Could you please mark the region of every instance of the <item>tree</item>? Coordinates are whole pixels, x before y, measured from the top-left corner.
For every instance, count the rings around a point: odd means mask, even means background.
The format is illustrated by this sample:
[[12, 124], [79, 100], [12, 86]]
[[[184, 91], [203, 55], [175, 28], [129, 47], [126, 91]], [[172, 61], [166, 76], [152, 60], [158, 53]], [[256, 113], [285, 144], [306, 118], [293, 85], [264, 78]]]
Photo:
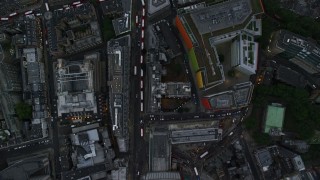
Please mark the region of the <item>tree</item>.
[[26, 103], [22, 102], [21, 102], [17, 104], [16, 103], [15, 110], [19, 120], [27, 120], [32, 118], [32, 106]]
[[180, 75], [182, 71], [182, 69], [181, 65], [177, 63], [177, 64], [174, 65], [174, 70], [177, 75]]
[[295, 88], [287, 85], [281, 84], [271, 86], [265, 86], [261, 85], [256, 87], [252, 101], [256, 107], [264, 105], [268, 102], [268, 97], [277, 98], [275, 99], [280, 99], [286, 103], [286, 109], [285, 124], [286, 130], [291, 131], [297, 133], [300, 139], [309, 139], [314, 135], [315, 129], [320, 128], [320, 120], [319, 116], [320, 114], [318, 108], [314, 105], [312, 105], [308, 99], [309, 93], [304, 89]]
[[115, 34], [112, 22], [112, 19], [108, 17], [105, 17], [102, 23], [102, 29], [103, 37], [105, 41], [109, 41], [111, 39], [115, 37]]
[[184, 108], [184, 112], [189, 112], [191, 110], [188, 108]]
[[246, 129], [251, 130], [257, 127], [258, 124], [256, 119], [252, 117], [249, 117], [249, 118], [245, 120], [245, 125]]
[[224, 61], [224, 55], [220, 54], [218, 56], [220, 63], [223, 63]]
[[262, 133], [258, 131], [255, 131], [253, 134], [253, 138], [258, 145], [268, 145], [272, 142], [271, 141], [269, 134], [265, 133]]
[[229, 70], [227, 74], [228, 74], [229, 77], [235, 77], [235, 71], [236, 70], [233, 69]]

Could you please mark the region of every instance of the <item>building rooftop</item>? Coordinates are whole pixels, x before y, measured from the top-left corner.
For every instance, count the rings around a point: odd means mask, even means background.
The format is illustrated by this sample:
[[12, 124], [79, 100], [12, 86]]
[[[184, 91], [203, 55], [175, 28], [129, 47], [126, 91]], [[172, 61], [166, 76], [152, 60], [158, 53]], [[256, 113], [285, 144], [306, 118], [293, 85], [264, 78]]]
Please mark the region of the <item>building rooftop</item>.
[[307, 152], [310, 146], [306, 141], [298, 140], [283, 140], [282, 142], [282, 146], [283, 145], [287, 147], [291, 148], [298, 152], [303, 153]]
[[293, 159], [292, 157], [293, 164], [295, 168], [297, 171], [301, 171], [305, 170], [305, 166], [303, 161], [300, 155], [295, 156]]
[[158, 12], [163, 9], [170, 6], [170, 1], [168, 0], [147, 0], [148, 2], [147, 1], [148, 7], [148, 13], [151, 15], [156, 14], [154, 13]]
[[267, 171], [269, 167], [273, 162], [272, 156], [271, 155], [268, 149], [263, 149], [258, 151], [257, 151], [255, 155], [258, 161], [259, 166], [264, 170], [262, 171]]
[[48, 156], [44, 155], [38, 155], [26, 158], [25, 158], [8, 164], [10, 166], [0, 172], [0, 179], [14, 179], [18, 180], [27, 179], [31, 179], [31, 177], [36, 178], [34, 179], [41, 178], [50, 178], [50, 173], [49, 162]]
[[239, 107], [247, 105], [250, 103], [253, 91], [254, 88], [252, 83], [250, 82], [247, 82], [243, 83], [237, 84], [233, 86], [234, 92], [234, 96], [235, 102]]
[[[23, 55], [24, 59], [23, 63], [26, 65], [22, 69], [22, 76], [24, 80], [23, 84], [23, 88], [25, 95], [30, 93], [30, 97], [32, 104], [32, 118], [31, 133], [30, 137], [35, 139], [48, 136], [47, 129], [47, 123], [45, 118], [49, 118], [49, 114], [47, 106], [47, 95], [45, 85], [45, 71], [44, 64], [42, 61], [42, 54], [40, 49], [36, 48], [25, 48], [24, 47], [22, 57]], [[28, 100], [26, 95], [24, 100]]]
[[191, 13], [191, 16], [200, 34], [205, 34], [214, 31], [216, 31], [241, 24], [246, 20], [248, 16], [252, 13], [250, 0], [231, 0], [204, 8], [198, 11]]
[[301, 172], [305, 172], [305, 167], [303, 161], [299, 155], [281, 146], [273, 145], [272, 145], [256, 151], [255, 154], [259, 167], [260, 166], [264, 179], [275, 179], [273, 178], [279, 179], [282, 177], [290, 175]]
[[215, 94], [211, 97], [210, 97], [209, 101], [212, 109], [219, 109], [230, 108], [235, 106], [235, 102], [234, 98], [233, 93], [232, 91], [226, 91], [221, 93]]
[[142, 176], [141, 180], [180, 180], [181, 178], [181, 177], [179, 173], [180, 172], [148, 172], [146, 175]]
[[109, 96], [109, 106], [111, 116], [112, 124], [112, 128], [117, 139], [118, 144], [120, 152], [126, 152], [128, 149], [128, 131], [127, 127], [128, 113], [129, 112], [128, 108], [129, 91], [126, 90], [129, 89], [129, 78], [128, 76], [130, 71], [129, 67], [130, 53], [130, 46], [131, 40], [129, 35], [122, 37], [108, 41], [107, 51], [108, 55], [108, 74]]
[[183, 98], [187, 98], [191, 97], [191, 87], [190, 83], [178, 82], [167, 82], [169, 83], [164, 83], [165, 91], [165, 96], [169, 98], [176, 98], [180, 97]]
[[176, 37], [173, 33], [172, 30], [169, 25], [169, 22], [165, 21], [166, 20], [161, 20], [161, 21], [155, 24], [155, 29], [159, 34], [160, 32], [162, 36], [168, 47], [167, 54], [168, 54], [170, 58], [176, 57], [177, 55], [181, 54], [181, 50], [179, 44], [177, 43], [178, 41]]
[[156, 132], [152, 132], [152, 134], [150, 137], [150, 157], [149, 155], [150, 168], [148, 168], [152, 171], [168, 171], [170, 167], [170, 158], [171, 146], [169, 143], [168, 136], [166, 131], [154, 131]]
[[112, 170], [111, 172], [111, 176], [112, 180], [123, 180], [127, 178], [127, 167], [118, 167], [120, 168], [116, 170]]
[[122, 1], [120, 0], [106, 0], [108, 1], [104, 1], [100, 2], [100, 4], [103, 14], [107, 15], [117, 13], [122, 13], [123, 11], [122, 5]]
[[285, 111], [285, 107], [280, 106], [276, 104], [272, 104], [267, 107], [266, 119], [264, 131], [265, 133], [269, 133], [270, 129], [275, 128], [281, 131], [282, 129], [284, 119]]
[[130, 21], [131, 17], [131, 14], [125, 13], [124, 16], [118, 18], [113, 20], [112, 21], [113, 26], [116, 36], [118, 36], [127, 32], [131, 30], [131, 25]]
[[310, 41], [306, 38], [304, 37], [286, 30], [280, 30], [278, 36], [279, 34], [277, 41], [277, 46], [282, 49], [286, 51], [285, 52], [293, 57], [290, 61], [296, 64], [304, 69], [311, 74], [320, 72], [320, 46]]
[[197, 129], [192, 129], [176, 130], [172, 130], [170, 133], [170, 139], [172, 144], [192, 143], [197, 142], [216, 141], [217, 141], [221, 140], [222, 136], [222, 129], [214, 128], [195, 128]]
[[288, 84], [293, 86], [296, 87], [304, 88], [307, 84], [307, 82], [303, 75], [302, 75], [295, 71], [287, 67], [280, 65], [277, 70], [277, 72], [276, 79], [277, 79]]
[[46, 24], [48, 32], [48, 43], [51, 54], [55, 56], [61, 56], [65, 54], [73, 54], [82, 50], [87, 49], [102, 43], [102, 39], [98, 23], [96, 17], [96, 13], [94, 7], [89, 3], [84, 3], [80, 6], [72, 6], [68, 8], [63, 9], [63, 8], [52, 11], [52, 17], [46, 19]]
[[94, 91], [96, 91], [95, 86], [96, 80], [94, 75], [95, 65], [99, 60], [99, 53], [92, 53], [96, 56], [85, 56], [85, 59], [82, 61], [67, 61], [63, 59], [58, 59], [58, 63], [55, 64], [56, 84], [55, 82], [58, 99], [58, 115], [67, 114], [73, 112], [92, 111], [93, 113], [97, 113], [96, 99], [95, 96]]
[[[114, 152], [108, 144], [104, 148], [97, 142], [101, 141], [105, 142], [110, 140], [108, 136], [106, 136], [107, 130], [102, 128], [98, 129], [91, 125], [86, 125], [81, 128], [81, 130], [78, 128], [74, 128], [78, 130], [76, 130], [71, 134], [69, 136], [74, 150], [71, 156], [72, 161], [74, 166], [78, 169], [89, 168], [94, 167], [95, 171], [89, 173], [92, 174], [103, 170], [96, 171], [101, 164], [110, 166], [106, 168], [109, 170], [114, 166], [110, 163], [114, 157]], [[82, 177], [90, 174], [82, 174], [77, 175], [77, 177]]]

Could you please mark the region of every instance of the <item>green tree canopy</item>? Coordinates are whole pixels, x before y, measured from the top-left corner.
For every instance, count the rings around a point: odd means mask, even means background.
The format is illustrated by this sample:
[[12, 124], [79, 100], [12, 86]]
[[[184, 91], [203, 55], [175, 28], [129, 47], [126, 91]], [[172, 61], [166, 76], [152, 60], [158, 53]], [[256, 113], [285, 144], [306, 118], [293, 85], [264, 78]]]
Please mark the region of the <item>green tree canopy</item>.
[[229, 77], [235, 77], [235, 71], [236, 70], [232, 69], [228, 71], [227, 74]]
[[17, 104], [16, 103], [15, 110], [19, 119], [20, 120], [24, 120], [31, 119], [32, 117], [32, 106], [27, 104], [28, 103], [22, 102], [21, 102]]
[[224, 61], [224, 55], [223, 54], [219, 54], [218, 56], [220, 63], [223, 63]]
[[265, 86], [261, 85], [255, 87], [253, 102], [256, 106], [262, 105], [267, 103], [268, 97], [280, 99], [286, 104], [285, 124], [287, 124], [287, 129], [285, 130], [296, 132], [299, 136], [299, 138], [304, 139], [308, 139], [313, 136], [316, 129], [320, 129], [320, 120], [318, 107], [310, 103], [309, 99], [308, 101], [309, 94], [306, 90], [302, 89], [296, 88], [282, 84], [271, 86]]

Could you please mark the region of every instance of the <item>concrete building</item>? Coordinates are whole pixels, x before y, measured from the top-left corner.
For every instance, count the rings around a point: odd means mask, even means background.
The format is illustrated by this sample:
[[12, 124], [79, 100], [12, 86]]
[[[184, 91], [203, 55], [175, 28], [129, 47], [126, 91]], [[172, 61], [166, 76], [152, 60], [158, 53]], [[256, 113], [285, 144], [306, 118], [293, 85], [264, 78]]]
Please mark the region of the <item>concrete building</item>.
[[131, 29], [131, 24], [130, 22], [131, 18], [131, 14], [129, 13], [123, 13], [125, 14], [121, 17], [117, 18], [113, 20], [112, 21], [113, 26], [116, 36], [118, 36], [125, 33], [130, 31]]
[[170, 180], [168, 179], [173, 180], [181, 180], [181, 177], [179, 172], [148, 172], [147, 174], [142, 176], [141, 180]]
[[21, 48], [28, 47], [32, 47], [34, 48], [39, 47], [42, 42], [40, 40], [41, 34], [40, 36], [41, 29], [38, 27], [41, 27], [41, 20], [33, 15], [29, 15], [31, 16], [24, 16], [17, 20], [15, 27], [16, 29], [20, 29], [22, 31], [18, 34], [15, 34], [12, 38], [12, 42], [16, 47], [16, 53], [18, 56], [19, 52], [19, 47]]
[[197, 28], [200, 34], [204, 34], [209, 33], [213, 31], [216, 31], [241, 24], [249, 17], [252, 11], [251, 5], [250, 1], [246, 0], [239, 0], [235, 1], [230, 1], [223, 3], [219, 3], [215, 5], [211, 6], [208, 6], [208, 7], [192, 13], [191, 17]]
[[103, 1], [99, 3], [101, 7], [103, 14], [108, 16], [109, 15], [114, 15], [118, 14], [118, 15], [123, 13], [122, 1], [120, 0], [109, 0], [107, 1]]
[[174, 130], [170, 131], [169, 136], [169, 137], [171, 144], [175, 144], [192, 143], [200, 142], [215, 141], [220, 141], [222, 138], [222, 129], [214, 128], [198, 128], [196, 129], [188, 129]]
[[130, 45], [131, 41], [130, 36], [125, 36], [108, 42], [108, 50], [107, 48], [108, 56], [108, 70], [109, 102], [109, 109], [111, 117], [112, 122], [112, 126], [113, 132], [117, 138], [118, 143], [120, 152], [128, 152], [128, 143], [129, 138], [128, 133], [128, 129], [127, 125], [129, 116], [129, 84], [130, 86], [129, 78], [130, 68], [129, 70], [130, 49]]
[[248, 33], [244, 32], [234, 39], [232, 44], [231, 47], [231, 60], [232, 58], [231, 66], [235, 67], [236, 69], [249, 75], [254, 74], [256, 73], [258, 61], [258, 47], [259, 47], [258, 43], [254, 41], [254, 36]]
[[94, 7], [89, 3], [84, 3], [80, 6], [71, 6], [69, 9], [63, 10], [58, 9], [53, 11], [52, 16], [48, 16], [46, 20], [46, 24], [48, 28], [48, 43], [51, 54], [55, 56], [60, 56], [66, 54], [73, 54], [98, 45], [102, 43], [102, 38], [99, 25], [97, 21]]
[[22, 70], [23, 85], [24, 97], [24, 101], [31, 102], [32, 107], [33, 111], [32, 116], [32, 125], [34, 125], [37, 130], [40, 126], [42, 131], [42, 136], [38, 137], [39, 135], [34, 134], [34, 138], [40, 138], [48, 136], [47, 125], [47, 118], [49, 117], [48, 106], [47, 96], [46, 81], [44, 64], [42, 61], [42, 51], [38, 48], [24, 48], [22, 56], [23, 57], [21, 70]]
[[304, 178], [308, 176], [305, 171], [304, 172], [305, 168], [303, 161], [299, 155], [287, 149], [280, 146], [274, 145], [257, 150], [255, 153], [255, 156], [261, 171], [264, 180], [265, 179], [280, 179], [284, 177], [289, 177], [293, 175], [294, 174], [298, 174], [302, 175], [303, 173]]
[[316, 74], [320, 72], [320, 46], [304, 37], [286, 30], [280, 30], [273, 33], [271, 37], [271, 41], [267, 49], [269, 54], [273, 56], [278, 55], [284, 57], [289, 61], [295, 64], [311, 74]]
[[58, 97], [57, 102], [58, 116], [64, 116], [69, 118], [74, 121], [82, 121], [84, 117], [91, 116], [97, 113], [97, 105], [95, 92], [100, 90], [100, 82], [98, 70], [100, 58], [100, 53], [92, 53], [84, 56], [84, 60], [80, 61], [69, 61], [62, 59], [58, 59], [58, 62], [54, 64], [55, 73], [56, 77], [55, 82], [56, 92]]
[[162, 83], [161, 87], [163, 88], [162, 92], [164, 92], [164, 94], [160, 94], [167, 98], [190, 98], [191, 96], [191, 85], [190, 83], [178, 82], [169, 82], [167, 83]]
[[113, 16], [117, 17], [113, 19], [112, 22], [115, 34], [117, 36], [128, 32], [131, 31], [131, 20], [132, 16], [131, 11], [131, 4], [132, 4], [130, 0], [110, 0], [106, 1], [103, 1], [99, 3], [103, 13], [103, 15], [108, 16]]
[[168, 138], [168, 133], [166, 129], [156, 128], [155, 127], [150, 134], [149, 141], [149, 171], [156, 172], [169, 171], [171, 166], [171, 145]]
[[8, 163], [9, 166], [5, 169], [1, 171], [0, 172], [0, 179], [4, 179], [25, 180], [50, 180], [54, 179], [50, 176], [51, 172], [50, 167], [49, 156], [44, 154], [45, 155], [36, 155], [11, 162]]
[[[210, 94], [211, 89], [217, 88], [221, 93], [221, 86], [226, 84], [225, 68], [231, 68], [235, 69], [248, 76], [255, 74], [258, 61], [258, 43], [255, 42], [255, 37], [260, 36], [262, 31], [261, 24], [261, 20], [258, 15], [263, 12], [261, 7], [251, 0], [231, 0], [217, 3], [204, 7], [200, 5], [191, 7], [185, 13], [179, 14], [176, 18], [176, 25], [180, 33], [184, 43], [188, 51], [188, 57], [195, 81], [199, 90], [204, 91], [204, 94]], [[217, 50], [217, 46], [231, 41], [231, 60], [230, 67], [222, 64], [220, 62]]]
[[292, 86], [300, 88], [305, 88], [307, 84], [307, 81], [304, 76], [299, 73], [295, 71], [290, 68], [281, 65], [277, 68], [276, 79], [278, 80]]
[[173, 33], [169, 22], [165, 20], [160, 20], [162, 21], [157, 22], [153, 25], [155, 33], [157, 36], [157, 41], [159, 41], [161, 51], [164, 52], [169, 60], [173, 59], [178, 56], [182, 54], [182, 52], [178, 43], [177, 37]]
[[254, 87], [254, 86], [250, 81], [248, 82], [236, 84], [232, 87], [233, 91], [234, 99], [236, 104], [239, 108], [247, 106], [250, 104]]
[[218, 93], [211, 96], [209, 100], [211, 109], [216, 109], [214, 110], [223, 109], [232, 109], [236, 108], [235, 99], [234, 101], [233, 92], [231, 91], [227, 91], [219, 93]]
[[83, 168], [97, 164], [102, 163], [106, 161], [104, 153], [103, 148], [98, 142], [100, 139], [97, 129], [90, 129], [92, 130], [83, 131], [75, 134], [71, 134], [70, 137], [72, 144], [75, 148], [75, 150], [72, 155], [72, 160], [74, 165], [78, 168]]
[[146, 87], [148, 95], [146, 97], [145, 104], [147, 113], [148, 112], [158, 112], [161, 108], [161, 93], [164, 94], [166, 89], [162, 86], [165, 85], [161, 83], [162, 69], [162, 65], [160, 64], [159, 57], [156, 50], [152, 49], [153, 50], [149, 50], [146, 58], [147, 64], [146, 62], [147, 67], [146, 74], [146, 81], [145, 81], [148, 86]]
[[68, 150], [66, 154], [60, 153], [60, 162], [63, 172], [61, 173], [62, 179], [107, 179], [107, 172], [113, 170], [114, 166], [113, 161], [115, 157], [115, 153], [111, 146], [110, 139], [108, 135], [108, 130], [102, 127], [97, 123], [94, 123], [83, 126], [72, 128], [72, 132], [69, 136], [71, 142], [70, 153]]
[[287, 147], [296, 151], [300, 153], [304, 153], [308, 152], [310, 146], [306, 141], [300, 140], [283, 140], [282, 143], [283, 146]]
[[128, 175], [127, 170], [127, 168], [125, 167], [118, 167], [120, 168], [116, 170], [112, 170], [111, 172], [111, 176], [112, 180], [123, 180], [127, 178], [127, 173]]
[[209, 110], [215, 110], [232, 109], [245, 107], [249, 104], [251, 100], [254, 87], [254, 85], [250, 82], [244, 82], [246, 83], [242, 83], [236, 84], [228, 90], [208, 96], [202, 98], [201, 100], [204, 107]]
[[317, 104], [320, 104], [320, 90], [316, 90], [318, 89], [312, 91], [310, 96], [309, 99], [313, 102]]
[[149, 16], [152, 17], [161, 15], [161, 14], [170, 9], [170, 1], [168, 0], [146, 0], [149, 2], [145, 3], [148, 5], [148, 11], [147, 11]]
[[268, 171], [269, 167], [273, 162], [273, 160], [269, 151], [267, 150], [269, 149], [262, 149], [258, 151], [255, 154], [255, 156], [258, 162], [258, 164], [263, 171]]
[[305, 167], [302, 159], [300, 155], [296, 155], [296, 156], [292, 158], [292, 163], [295, 169], [295, 170], [300, 171], [306, 170], [305, 169]]

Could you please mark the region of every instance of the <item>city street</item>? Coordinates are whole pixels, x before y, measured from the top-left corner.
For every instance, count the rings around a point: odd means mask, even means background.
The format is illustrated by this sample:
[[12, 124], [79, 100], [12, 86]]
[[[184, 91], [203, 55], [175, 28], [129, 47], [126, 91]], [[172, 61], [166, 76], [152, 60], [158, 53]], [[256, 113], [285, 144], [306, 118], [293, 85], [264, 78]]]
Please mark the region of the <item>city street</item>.
[[[144, 4], [144, 0], [132, 0], [131, 19], [132, 28], [130, 33], [131, 41], [131, 52], [130, 66], [129, 83], [124, 83], [127, 88], [123, 91], [129, 92], [130, 96], [123, 101], [129, 101], [129, 118], [122, 118], [128, 120], [129, 136], [129, 153], [121, 153], [117, 152], [117, 147], [113, 147], [115, 151], [116, 158], [123, 157], [129, 160], [128, 173], [128, 179], [133, 180], [138, 180], [148, 172], [149, 158], [149, 129], [151, 125], [164, 124], [169, 124], [183, 122], [219, 121], [228, 118], [242, 117], [247, 113], [247, 108], [220, 111], [208, 113], [203, 112], [197, 88], [189, 65], [189, 61], [186, 56], [182, 64], [187, 70], [187, 76], [191, 84], [191, 89], [192, 97], [190, 101], [196, 105], [195, 109], [196, 113], [165, 113], [161, 112], [157, 113], [148, 113], [145, 102], [148, 90], [147, 78], [145, 65], [146, 61], [146, 50], [148, 34], [144, 35], [149, 24], [147, 9]], [[54, 64], [57, 60], [50, 52], [49, 46], [47, 42], [49, 36], [48, 31], [49, 26], [46, 22], [44, 16], [49, 10], [45, 5], [49, 0], [43, 0], [42, 6], [38, 9], [34, 9], [34, 12], [40, 13], [39, 17], [42, 24], [43, 53], [45, 69], [48, 104], [50, 114], [48, 123], [49, 129], [49, 137], [0, 149], [0, 154], [4, 157], [8, 158], [45, 150], [49, 150], [53, 152], [53, 165], [54, 179], [69, 179], [80, 178], [98, 171], [109, 171], [113, 169], [113, 164], [102, 163], [84, 168], [74, 169], [62, 163], [68, 164], [71, 158], [69, 157], [71, 146], [69, 136], [72, 132], [72, 128], [92, 123], [94, 121], [78, 123], [68, 122], [63, 125], [65, 118], [63, 114], [60, 118], [58, 114], [57, 93], [55, 88], [56, 74]], [[195, 166], [201, 171], [204, 163], [212, 158], [227, 145], [229, 145], [241, 136], [242, 132], [240, 120], [234, 126], [223, 134], [224, 138], [219, 143], [210, 143], [205, 150], [209, 152], [207, 156], [203, 159], [191, 157], [178, 149], [172, 148], [172, 157], [192, 171]], [[107, 75], [103, 74], [105, 81], [100, 82], [105, 84], [104, 91], [95, 89], [95, 96], [99, 112], [95, 114], [95, 118], [99, 120], [100, 125], [112, 125], [111, 119], [107, 122], [104, 114], [107, 109], [106, 104], [114, 102], [109, 102], [108, 93], [109, 84]], [[99, 52], [101, 61], [107, 64], [107, 43], [104, 42], [95, 46], [75, 54], [69, 54], [58, 57], [70, 61], [75, 61], [82, 60], [85, 54], [95, 52]], [[166, 14], [166, 17], [157, 17], [152, 19], [152, 23], [165, 18], [170, 22], [176, 15], [176, 7], [171, 7], [171, 13]], [[98, 2], [96, 5], [97, 21], [101, 29], [105, 17]], [[63, 8], [63, 4], [50, 6], [50, 11]], [[99, 71], [108, 71], [107, 66], [102, 69], [95, 69], [95, 71], [100, 77]], [[176, 37], [180, 36], [178, 31], [172, 28]], [[178, 41], [180, 47], [185, 46], [182, 42]], [[111, 139], [112, 146], [117, 143]], [[254, 160], [249, 159], [250, 166]], [[111, 138], [115, 135], [110, 132]], [[71, 116], [77, 116], [69, 112]], [[259, 177], [255, 173], [253, 177]], [[244, 147], [249, 151], [247, 146]], [[136, 15], [138, 19], [136, 23]]]
[[[148, 159], [147, 154], [147, 147], [146, 143], [141, 135], [141, 128], [144, 128], [144, 124], [139, 122], [142, 118], [143, 114], [141, 112], [140, 105], [141, 107], [140, 94], [141, 89], [140, 86], [140, 80], [143, 80], [143, 77], [140, 76], [141, 67], [142, 65], [140, 61], [141, 53], [142, 55], [141, 47], [136, 45], [141, 43], [141, 26], [132, 26], [131, 35], [132, 44], [131, 49], [131, 63], [130, 67], [131, 71], [130, 80], [130, 100], [131, 104], [130, 109], [130, 119], [131, 123], [129, 123], [132, 127], [129, 127], [130, 139], [130, 150], [131, 158], [129, 158], [129, 179], [140, 179], [140, 174], [142, 174], [142, 171], [147, 159]], [[135, 21], [135, 16], [138, 15], [139, 17], [139, 23], [141, 23], [142, 14], [142, 10], [143, 6], [140, 0], [132, 0], [132, 20]], [[137, 75], [134, 75], [134, 67], [138, 68], [137, 69]], [[147, 18], [144, 22], [146, 23]]]

